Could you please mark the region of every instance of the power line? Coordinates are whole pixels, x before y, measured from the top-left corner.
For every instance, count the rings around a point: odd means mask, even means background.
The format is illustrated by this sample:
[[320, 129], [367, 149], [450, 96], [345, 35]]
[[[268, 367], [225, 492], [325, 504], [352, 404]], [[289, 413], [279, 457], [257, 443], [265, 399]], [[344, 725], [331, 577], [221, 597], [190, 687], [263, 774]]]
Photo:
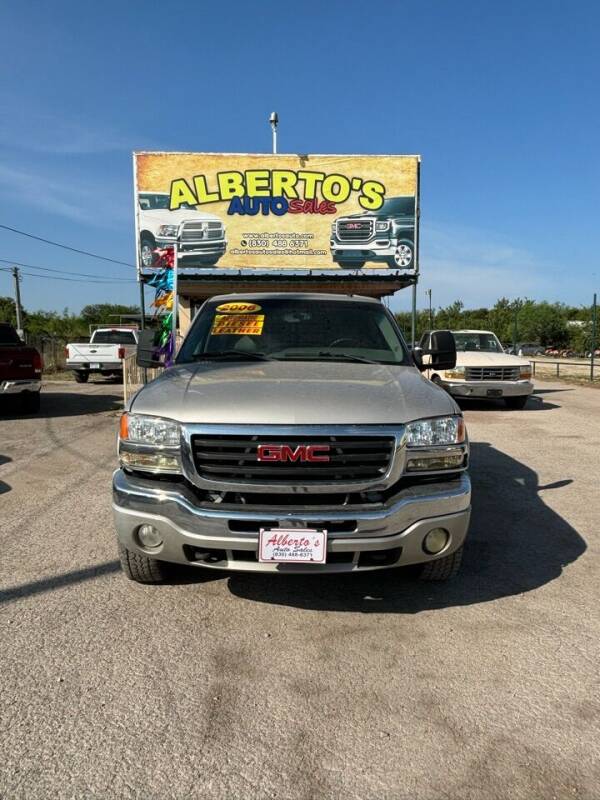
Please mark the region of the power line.
[[103, 256], [50, 240], [16, 229], [6, 225], [0, 224], [0, 228], [32, 239], [83, 255], [109, 262], [129, 267], [135, 268], [135, 265], [129, 263]]
[[[31, 277], [54, 280], [68, 281], [72, 282], [93, 283], [107, 285], [113, 284], [114, 286], [115, 281], [109, 279], [89, 278], [88, 279], [82, 278], [69, 278], [56, 275], [43, 275], [27, 272], [20, 270], [20, 275], [25, 275]], [[136, 279], [121, 279], [119, 282], [137, 283]], [[0, 267], [0, 271], [12, 272], [12, 270], [5, 267]]]
[[[90, 279], [102, 277], [93, 273], [86, 273], [47, 267], [45, 266], [28, 264], [11, 259], [0, 258], [0, 263], [15, 265], [26, 268], [59, 273], [69, 275], [74, 275], [84, 277], [89, 277]], [[113, 280], [118, 282], [124, 280], [128, 282], [129, 279], [124, 279], [117, 277], [113, 278], [106, 278], [102, 280], [111, 281]]]

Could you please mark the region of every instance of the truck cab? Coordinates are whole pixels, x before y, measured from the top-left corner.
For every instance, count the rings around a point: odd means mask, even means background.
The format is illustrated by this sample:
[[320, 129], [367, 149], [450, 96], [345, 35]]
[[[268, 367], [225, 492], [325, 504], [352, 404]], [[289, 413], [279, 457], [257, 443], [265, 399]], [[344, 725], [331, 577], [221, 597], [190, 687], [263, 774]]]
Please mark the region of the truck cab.
[[36, 348], [27, 345], [21, 340], [14, 326], [0, 322], [0, 398], [15, 398], [25, 413], [35, 413], [39, 411], [41, 382], [43, 366], [42, 357]]
[[[129, 578], [144, 582], [161, 581], [168, 562], [202, 568], [268, 572], [356, 572], [418, 564], [425, 579], [443, 580], [457, 573], [470, 516], [469, 447], [462, 413], [451, 396], [424, 377], [422, 355], [409, 350], [392, 315], [379, 301], [364, 297], [320, 294], [262, 293], [213, 297], [200, 308], [172, 366], [133, 396], [121, 421], [118, 445], [120, 467], [113, 476], [113, 509], [122, 566]], [[431, 336], [430, 358], [441, 369], [455, 364], [454, 341], [447, 331]], [[155, 365], [139, 352], [140, 366]]]

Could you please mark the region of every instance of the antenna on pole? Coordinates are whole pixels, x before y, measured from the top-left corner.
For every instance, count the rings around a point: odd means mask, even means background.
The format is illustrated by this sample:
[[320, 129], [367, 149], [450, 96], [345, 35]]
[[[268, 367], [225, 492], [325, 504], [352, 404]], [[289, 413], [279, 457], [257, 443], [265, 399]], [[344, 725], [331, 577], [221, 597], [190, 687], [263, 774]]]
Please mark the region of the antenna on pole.
[[269, 122], [271, 126], [272, 132], [272, 150], [273, 154], [277, 154], [277, 129], [279, 120], [277, 112], [272, 112], [269, 118]]

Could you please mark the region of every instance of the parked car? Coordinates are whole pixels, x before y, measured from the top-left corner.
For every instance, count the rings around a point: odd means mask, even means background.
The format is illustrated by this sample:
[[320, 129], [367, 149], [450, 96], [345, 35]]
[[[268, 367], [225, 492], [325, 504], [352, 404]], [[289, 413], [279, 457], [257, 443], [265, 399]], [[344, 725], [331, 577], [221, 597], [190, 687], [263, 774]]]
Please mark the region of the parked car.
[[544, 349], [540, 344], [532, 343], [518, 343], [515, 345], [511, 345], [507, 348], [504, 348], [507, 354], [522, 356], [538, 356], [544, 354]]
[[93, 373], [109, 376], [122, 377], [123, 369], [123, 359], [136, 352], [138, 339], [138, 330], [130, 327], [100, 327], [94, 331], [89, 342], [70, 343], [66, 347], [66, 368], [74, 371], [75, 379], [78, 383], [85, 383]]
[[330, 247], [333, 261], [341, 267], [360, 268], [367, 262], [385, 262], [389, 267], [404, 270], [414, 269], [415, 255], [414, 237], [415, 225], [415, 200], [414, 196], [388, 198], [378, 211], [351, 215], [338, 218], [332, 224]]
[[[166, 574], [165, 561], [198, 568], [277, 573], [363, 572], [417, 563], [425, 580], [445, 580], [457, 574], [470, 516], [469, 446], [461, 411], [451, 397], [422, 376], [423, 361], [408, 349], [391, 313], [377, 300], [357, 296], [264, 293], [213, 297], [198, 312], [176, 358], [176, 364], [135, 394], [120, 422], [119, 450], [120, 468], [113, 476], [113, 507], [122, 567], [128, 578], [145, 583], [159, 582]], [[430, 358], [444, 370], [455, 364], [454, 340], [448, 331], [432, 333]], [[146, 331], [136, 357], [140, 366], [156, 366], [150, 350], [146, 361]]]
[[214, 266], [226, 250], [225, 228], [223, 222], [216, 216], [186, 204], [176, 211], [169, 210], [169, 194], [162, 192], [142, 192], [138, 194], [139, 245], [139, 258], [141, 268], [151, 268], [155, 263], [155, 249], [174, 245], [181, 224], [181, 235], [178, 253], [179, 258], [188, 265]]
[[36, 348], [25, 345], [13, 326], [0, 322], [0, 398], [12, 397], [17, 399], [22, 410], [26, 413], [36, 413], [40, 407], [40, 394], [43, 364], [42, 357]]
[[[476, 330], [461, 330], [452, 332], [456, 343], [456, 367], [442, 371], [432, 367], [428, 372], [429, 377], [455, 397], [502, 398], [509, 408], [519, 409], [524, 407], [533, 390], [531, 379], [531, 363], [525, 359], [504, 352], [501, 344], [493, 332]], [[425, 332], [419, 343], [420, 349], [428, 350], [433, 332]]]

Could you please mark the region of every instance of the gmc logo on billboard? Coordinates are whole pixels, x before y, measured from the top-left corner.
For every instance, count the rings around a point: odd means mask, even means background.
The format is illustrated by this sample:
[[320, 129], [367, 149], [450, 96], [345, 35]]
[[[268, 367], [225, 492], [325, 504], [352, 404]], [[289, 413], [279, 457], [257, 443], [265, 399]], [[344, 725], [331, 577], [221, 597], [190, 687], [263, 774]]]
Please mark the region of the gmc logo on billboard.
[[330, 462], [329, 454], [330, 450], [330, 445], [301, 445], [294, 447], [287, 445], [259, 445], [257, 449], [257, 460], [261, 462]]

